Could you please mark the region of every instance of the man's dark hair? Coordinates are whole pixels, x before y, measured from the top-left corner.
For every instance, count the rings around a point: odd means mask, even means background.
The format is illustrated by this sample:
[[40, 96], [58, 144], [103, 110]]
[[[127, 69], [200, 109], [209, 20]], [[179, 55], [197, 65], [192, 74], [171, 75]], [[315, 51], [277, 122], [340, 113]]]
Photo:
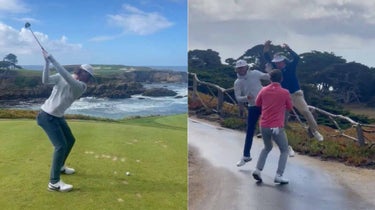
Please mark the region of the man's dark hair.
[[[86, 72], [85, 70], [78, 66], [79, 67], [74, 68], [73, 73], [78, 75], [82, 73], [81, 72], [85, 71]], [[86, 82], [96, 82], [96, 79], [92, 76], [90, 74], [89, 80]]]
[[280, 83], [281, 82], [283, 78], [282, 73], [279, 69], [274, 69], [269, 73], [270, 75], [270, 79], [272, 82], [276, 82]]
[[78, 75], [79, 74], [83, 71], [85, 71], [79, 67], [75, 67], [73, 71], [73, 73]]

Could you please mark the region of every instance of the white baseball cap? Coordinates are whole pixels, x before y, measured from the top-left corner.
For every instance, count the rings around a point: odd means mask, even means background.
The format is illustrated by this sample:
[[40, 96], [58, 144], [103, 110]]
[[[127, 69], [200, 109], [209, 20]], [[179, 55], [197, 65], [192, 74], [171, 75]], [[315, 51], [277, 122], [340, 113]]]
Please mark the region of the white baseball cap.
[[89, 73], [92, 77], [94, 77], [93, 72], [93, 67], [89, 64], [83, 64], [79, 67]]
[[276, 53], [273, 58], [272, 62], [280, 62], [286, 60], [287, 58], [283, 55], [279, 53]]
[[247, 62], [246, 61], [241, 59], [242, 60], [238, 60], [235, 65], [235, 68], [240, 68], [241, 67], [248, 66]]

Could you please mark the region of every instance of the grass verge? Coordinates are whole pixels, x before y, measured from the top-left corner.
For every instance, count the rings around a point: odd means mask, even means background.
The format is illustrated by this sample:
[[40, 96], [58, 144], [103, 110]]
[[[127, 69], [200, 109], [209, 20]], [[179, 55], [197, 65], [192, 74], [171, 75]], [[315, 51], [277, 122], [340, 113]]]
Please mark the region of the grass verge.
[[[47, 191], [51, 158], [53, 149], [46, 135], [34, 120], [25, 119], [1, 120], [0, 145], [0, 203], [3, 209], [164, 209], [187, 209], [187, 115], [182, 115], [171, 116], [130, 119], [116, 122], [73, 120], [67, 120], [76, 138], [76, 143], [66, 164], [76, 169], [76, 175], [62, 175], [62, 179], [67, 183], [74, 185], [74, 191], [67, 193], [60, 193]], [[130, 176], [125, 175], [126, 171], [130, 171]]]

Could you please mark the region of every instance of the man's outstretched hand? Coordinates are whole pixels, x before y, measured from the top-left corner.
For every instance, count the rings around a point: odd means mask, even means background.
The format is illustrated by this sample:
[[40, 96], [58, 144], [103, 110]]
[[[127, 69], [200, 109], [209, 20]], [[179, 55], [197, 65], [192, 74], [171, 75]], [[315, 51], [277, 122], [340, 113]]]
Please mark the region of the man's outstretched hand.
[[264, 48], [263, 51], [266, 52], [270, 51], [271, 44], [271, 40], [267, 40], [264, 44]]

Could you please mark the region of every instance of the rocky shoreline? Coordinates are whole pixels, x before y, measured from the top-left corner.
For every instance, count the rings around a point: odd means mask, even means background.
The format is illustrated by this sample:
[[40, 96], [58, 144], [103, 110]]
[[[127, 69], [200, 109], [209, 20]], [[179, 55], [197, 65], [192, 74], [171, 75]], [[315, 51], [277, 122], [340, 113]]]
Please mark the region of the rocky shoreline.
[[[136, 91], [132, 91], [132, 94], [127, 93], [120, 90], [104, 91], [98, 93], [97, 91], [91, 89], [90, 93], [86, 93], [81, 97], [92, 97], [103, 98], [118, 99], [131, 98], [132, 95], [137, 94], [141, 94], [142, 96], [157, 97], [162, 97], [171, 96], [177, 99], [187, 97], [186, 95], [184, 96], [180, 95], [175, 91], [165, 88], [153, 88], [147, 89], [143, 88]], [[13, 95], [12, 97], [4, 98], [0, 96], [0, 108], [10, 108], [13, 106], [29, 104], [38, 104], [42, 103], [46, 100], [48, 96], [46, 97], [17, 97]], [[96, 95], [91, 93], [96, 92]]]
[[[87, 89], [82, 97], [86, 97], [90, 96], [100, 98], [120, 99], [129, 98], [133, 95], [138, 94], [154, 97], [174, 96], [179, 97], [185, 97], [183, 96], [177, 96], [176, 92], [165, 87], [159, 88], [145, 88], [143, 84], [164, 83], [187, 83], [187, 72], [157, 71], [132, 71], [130, 72], [123, 72], [109, 76], [105, 74], [96, 76], [96, 81], [88, 85]], [[52, 86], [44, 85], [42, 84], [40, 75], [22, 76], [15, 73], [4, 77], [0, 77], [0, 104], [14, 104], [18, 101], [39, 101], [48, 98], [52, 90]]]

